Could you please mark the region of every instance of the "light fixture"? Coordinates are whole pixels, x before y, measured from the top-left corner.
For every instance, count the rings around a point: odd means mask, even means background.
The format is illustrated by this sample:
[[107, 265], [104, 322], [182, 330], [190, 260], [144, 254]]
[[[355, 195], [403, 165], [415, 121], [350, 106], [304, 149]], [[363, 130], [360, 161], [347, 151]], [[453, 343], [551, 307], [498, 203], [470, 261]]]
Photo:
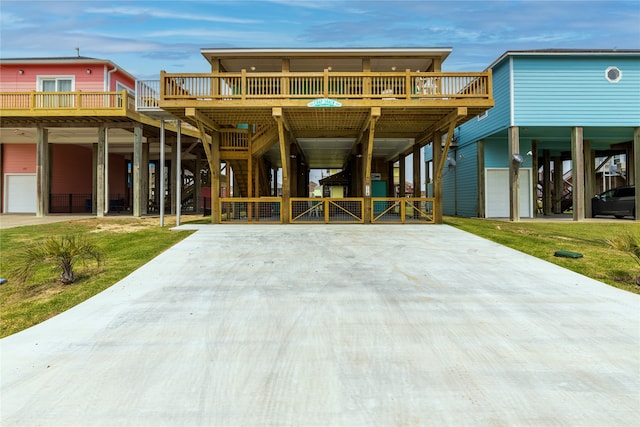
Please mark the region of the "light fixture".
[[451, 169], [456, 167], [456, 161], [453, 157], [449, 156], [447, 158], [447, 166], [450, 170]]
[[332, 71], [332, 66], [328, 66], [327, 69], [328, 71]]
[[24, 75], [24, 70], [23, 69], [19, 69], [18, 72], [18, 74], [22, 75], [23, 73]]
[[363, 155], [359, 153], [357, 154], [356, 155], [357, 158], [362, 158], [363, 156]]
[[392, 71], [396, 71], [396, 66], [392, 66], [391, 69]]
[[87, 67], [86, 72], [87, 74], [91, 74], [92, 72], [92, 70], [88, 68]]
[[522, 155], [518, 153], [513, 153], [512, 157], [512, 161], [518, 166], [521, 165], [524, 161], [524, 159]]
[[252, 66], [250, 67], [251, 71], [255, 71], [256, 69], [256, 67], [254, 66]]
[[294, 154], [290, 154], [290, 158], [293, 159], [297, 158], [296, 157], [296, 155]]
[[529, 156], [533, 156], [531, 155], [533, 154], [531, 150], [526, 153], [528, 157]]

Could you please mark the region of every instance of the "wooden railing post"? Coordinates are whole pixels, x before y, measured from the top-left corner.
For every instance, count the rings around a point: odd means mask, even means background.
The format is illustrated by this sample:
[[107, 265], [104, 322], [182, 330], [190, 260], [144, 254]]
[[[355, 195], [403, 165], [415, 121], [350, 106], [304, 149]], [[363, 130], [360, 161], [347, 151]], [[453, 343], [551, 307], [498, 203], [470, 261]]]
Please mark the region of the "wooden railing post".
[[241, 72], [241, 98], [243, 101], [246, 100], [247, 92], [248, 94], [247, 80], [246, 73], [246, 69], [242, 69]]
[[329, 97], [328, 94], [329, 90], [328, 86], [329, 80], [329, 71], [328, 69], [324, 69], [323, 76], [323, 96], [324, 98], [328, 98]]

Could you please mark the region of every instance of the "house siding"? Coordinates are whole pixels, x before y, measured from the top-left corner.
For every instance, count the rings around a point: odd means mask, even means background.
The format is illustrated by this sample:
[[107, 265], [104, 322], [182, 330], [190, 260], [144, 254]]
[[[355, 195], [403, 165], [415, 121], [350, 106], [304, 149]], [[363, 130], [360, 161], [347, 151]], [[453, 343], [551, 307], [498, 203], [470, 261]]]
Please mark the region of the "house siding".
[[[514, 68], [514, 117], [516, 126], [640, 126], [640, 58], [608, 56], [584, 57], [575, 56], [565, 57], [523, 57], [517, 56], [513, 58]], [[616, 83], [609, 82], [605, 77], [605, 70], [611, 66], [617, 66], [622, 72], [622, 79]]]
[[3, 173], [36, 173], [36, 144], [2, 144], [2, 169]]
[[478, 213], [478, 165], [477, 144], [471, 144], [459, 148], [457, 152], [456, 179], [456, 196], [457, 198], [456, 215], [475, 217]]
[[458, 129], [458, 142], [461, 146], [473, 141], [476, 141], [494, 133], [509, 126], [510, 120], [510, 83], [509, 66], [508, 61], [505, 61], [493, 71], [493, 94], [495, 105], [489, 110], [484, 118], [480, 117], [475, 117], [462, 125]]
[[[26, 64], [3, 64], [0, 68], [0, 92], [23, 92], [39, 90], [38, 81], [39, 77], [56, 76], [74, 76], [74, 90], [93, 92], [105, 92], [105, 75], [112, 69], [103, 63], [57, 64]], [[131, 92], [135, 92], [135, 80], [122, 71], [118, 69], [111, 76], [108, 91], [117, 91], [118, 82], [128, 88]], [[23, 74], [19, 74], [19, 70], [23, 70]], [[91, 73], [86, 72], [91, 69]]]

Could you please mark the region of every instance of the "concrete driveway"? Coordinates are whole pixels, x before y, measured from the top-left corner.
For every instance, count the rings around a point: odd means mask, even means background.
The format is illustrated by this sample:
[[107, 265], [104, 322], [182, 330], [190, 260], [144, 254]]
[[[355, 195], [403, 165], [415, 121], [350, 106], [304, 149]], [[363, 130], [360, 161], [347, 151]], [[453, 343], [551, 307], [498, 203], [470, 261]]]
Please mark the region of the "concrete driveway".
[[444, 225], [252, 226], [189, 226], [200, 230], [103, 293], [43, 324], [1, 340], [1, 426], [445, 426], [476, 425], [507, 426], [636, 426], [640, 417], [640, 297], [606, 285]]

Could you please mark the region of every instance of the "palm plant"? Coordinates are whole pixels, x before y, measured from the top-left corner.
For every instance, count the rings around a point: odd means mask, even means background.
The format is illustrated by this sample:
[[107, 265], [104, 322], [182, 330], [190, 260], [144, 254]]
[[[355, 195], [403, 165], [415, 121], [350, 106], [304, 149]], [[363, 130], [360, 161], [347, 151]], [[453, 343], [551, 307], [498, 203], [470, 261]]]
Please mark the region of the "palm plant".
[[[632, 233], [628, 232], [607, 240], [607, 243], [611, 248], [616, 249], [625, 253], [632, 257], [640, 267], [640, 239]], [[640, 286], [640, 276], [636, 276], [635, 281], [636, 285]]]
[[72, 235], [63, 236], [51, 237], [28, 248], [22, 253], [20, 260], [20, 264], [15, 271], [17, 278], [23, 282], [30, 278], [35, 268], [40, 265], [51, 265], [54, 271], [60, 271], [59, 281], [65, 284], [72, 284], [77, 278], [73, 268], [78, 261], [95, 260], [99, 267], [103, 257], [101, 252], [94, 244], [89, 242], [83, 237]]

